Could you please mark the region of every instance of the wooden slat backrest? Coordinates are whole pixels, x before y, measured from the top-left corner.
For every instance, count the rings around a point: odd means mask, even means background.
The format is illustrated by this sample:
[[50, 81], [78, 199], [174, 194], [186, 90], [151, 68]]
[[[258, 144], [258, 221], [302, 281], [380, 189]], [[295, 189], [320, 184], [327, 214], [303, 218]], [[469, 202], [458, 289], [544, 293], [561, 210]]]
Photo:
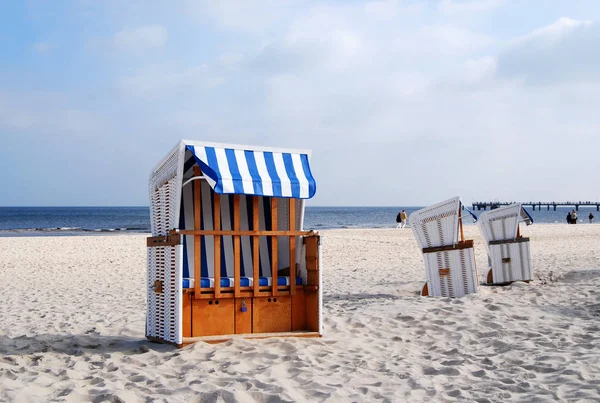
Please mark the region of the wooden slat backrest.
[[[238, 299], [241, 295], [241, 262], [242, 258], [241, 243], [241, 236], [248, 236], [252, 238], [253, 296], [278, 296], [279, 245], [278, 236], [289, 237], [289, 285], [291, 295], [295, 295], [296, 291], [297, 267], [296, 268], [297, 237], [314, 235], [314, 231], [300, 231], [296, 229], [296, 199], [288, 198], [289, 207], [288, 229], [278, 230], [279, 209], [278, 198], [270, 198], [271, 228], [260, 229], [260, 215], [259, 196], [248, 196], [248, 202], [252, 203], [252, 219], [251, 230], [241, 230], [241, 213], [242, 205], [239, 194], [233, 195], [233, 230], [222, 230], [221, 219], [221, 195], [214, 192], [213, 213], [213, 229], [201, 229], [201, 190], [200, 181], [194, 181], [194, 230], [183, 230], [175, 229], [169, 232], [172, 235], [186, 235], [194, 237], [194, 278], [198, 280], [194, 282], [194, 290], [195, 298], [200, 298], [201, 292], [201, 240], [203, 236], [214, 236], [214, 298], [223, 297], [221, 283], [221, 236], [233, 236], [234, 280], [234, 296]], [[271, 280], [270, 293], [260, 288], [260, 236], [271, 237]], [[194, 167], [195, 176], [202, 175], [200, 168]]]

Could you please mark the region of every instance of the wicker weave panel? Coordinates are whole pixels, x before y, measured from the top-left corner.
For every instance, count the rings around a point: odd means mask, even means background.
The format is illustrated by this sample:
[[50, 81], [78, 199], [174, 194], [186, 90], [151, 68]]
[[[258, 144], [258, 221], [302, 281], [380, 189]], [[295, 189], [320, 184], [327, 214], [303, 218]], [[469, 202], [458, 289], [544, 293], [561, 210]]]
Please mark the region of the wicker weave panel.
[[430, 296], [459, 297], [472, 293], [478, 293], [477, 275], [474, 257], [474, 252], [473, 248], [465, 248], [467, 249], [454, 250], [430, 253], [423, 254], [424, 257], [429, 294]]
[[177, 177], [173, 177], [161, 186], [152, 190], [151, 197], [151, 220], [152, 236], [166, 235], [169, 230], [177, 227], [176, 221], [177, 219], [176, 215], [178, 210], [178, 203], [180, 195], [180, 190], [177, 184]]
[[180, 153], [179, 151], [180, 147], [178, 144], [165, 159], [158, 164], [149, 180], [150, 211], [151, 217], [151, 231], [154, 236], [165, 234], [165, 227], [167, 219], [170, 224], [174, 223], [177, 207], [175, 204], [168, 206], [171, 217], [165, 219], [164, 205], [161, 203], [165, 201], [165, 196], [169, 193], [169, 198], [173, 197], [178, 200], [178, 193], [180, 189], [171, 187], [178, 181], [176, 180], [180, 163], [179, 158]]
[[530, 250], [530, 241], [525, 242], [518, 242], [494, 245], [489, 245], [490, 256], [490, 262], [492, 269], [494, 283], [503, 283], [515, 281], [531, 280], [533, 275]]
[[[180, 344], [182, 340], [181, 309], [182, 305], [181, 292], [181, 275], [178, 269], [181, 265], [182, 245], [172, 246], [148, 247], [147, 303], [147, 318], [146, 329], [147, 335], [170, 342]], [[155, 292], [155, 281], [162, 282], [162, 293]]]

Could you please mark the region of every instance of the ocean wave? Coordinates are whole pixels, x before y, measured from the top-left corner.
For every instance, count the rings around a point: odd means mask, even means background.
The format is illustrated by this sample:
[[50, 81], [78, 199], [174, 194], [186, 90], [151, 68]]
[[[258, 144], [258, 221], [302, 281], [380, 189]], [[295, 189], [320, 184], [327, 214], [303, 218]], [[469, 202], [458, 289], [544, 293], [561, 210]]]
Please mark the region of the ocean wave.
[[44, 228], [14, 228], [0, 229], [0, 234], [3, 233], [66, 233], [89, 232], [136, 232], [149, 233], [151, 229], [142, 227], [132, 227], [110, 228], [93, 228], [71, 227], [46, 227]]

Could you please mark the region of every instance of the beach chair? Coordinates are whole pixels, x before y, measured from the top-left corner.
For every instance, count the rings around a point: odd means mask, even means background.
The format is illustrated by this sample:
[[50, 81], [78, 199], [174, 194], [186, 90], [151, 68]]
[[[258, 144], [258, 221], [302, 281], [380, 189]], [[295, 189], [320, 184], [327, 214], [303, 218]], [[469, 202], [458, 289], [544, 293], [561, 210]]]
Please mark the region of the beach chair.
[[530, 248], [530, 239], [521, 236], [519, 223], [523, 222], [529, 225], [533, 223], [533, 219], [519, 202], [511, 205], [482, 213], [479, 219], [478, 224], [486, 244], [488, 255], [489, 268], [484, 283], [497, 285], [510, 283], [516, 281], [530, 281], [532, 277], [532, 270]]
[[148, 238], [147, 305], [146, 335], [148, 339], [180, 346], [197, 341], [218, 342], [237, 337], [245, 338], [279, 336], [318, 337], [322, 335], [322, 300], [319, 233], [303, 230], [305, 200], [315, 195], [316, 185], [309, 166], [310, 151], [234, 145], [182, 140], [153, 170], [149, 183], [151, 224], [152, 236]]
[[415, 237], [423, 253], [427, 280], [421, 291], [422, 296], [429, 296], [459, 297], [472, 293], [478, 293], [477, 273], [474, 256], [473, 240], [465, 240], [463, 230], [464, 208], [476, 221], [477, 217], [462, 206], [459, 196], [413, 212], [408, 219]]

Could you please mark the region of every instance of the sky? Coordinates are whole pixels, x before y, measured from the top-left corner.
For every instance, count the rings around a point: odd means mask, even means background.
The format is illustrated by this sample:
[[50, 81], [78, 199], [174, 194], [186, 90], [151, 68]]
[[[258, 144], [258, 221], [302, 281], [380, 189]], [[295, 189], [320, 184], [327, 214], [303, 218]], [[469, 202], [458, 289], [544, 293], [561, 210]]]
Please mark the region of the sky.
[[0, 1], [0, 206], [148, 206], [148, 179], [154, 166], [182, 139], [312, 150], [311, 167], [317, 182], [317, 193], [308, 206], [423, 206], [459, 195], [467, 205], [474, 201], [600, 201], [598, 150], [600, 146], [600, 1], [594, 0], [386, 0], [380, 1], [210, 0], [108, 0]]

